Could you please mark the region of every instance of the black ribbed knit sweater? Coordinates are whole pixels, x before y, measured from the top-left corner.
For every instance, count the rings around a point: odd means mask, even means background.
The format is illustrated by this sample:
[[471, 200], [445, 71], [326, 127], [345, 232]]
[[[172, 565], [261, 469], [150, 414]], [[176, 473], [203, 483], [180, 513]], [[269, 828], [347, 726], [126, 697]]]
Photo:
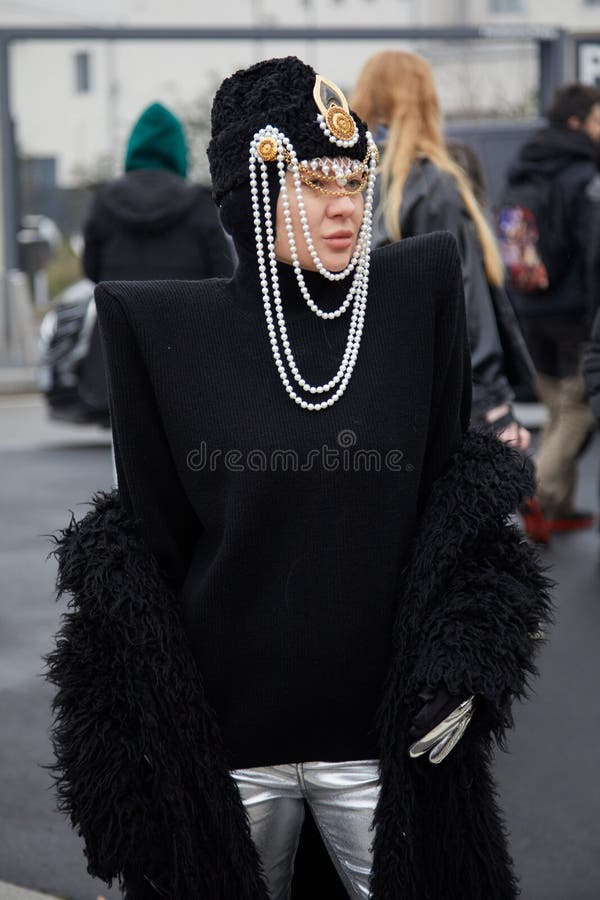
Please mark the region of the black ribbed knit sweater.
[[[139, 520], [143, 535], [177, 593], [208, 698], [218, 717], [230, 766], [241, 767], [305, 761], [377, 758], [375, 717], [389, 661], [398, 579], [424, 501], [469, 422], [470, 374], [459, 258], [454, 239], [440, 232], [395, 244], [373, 253], [365, 327], [357, 363], [347, 391], [335, 405], [319, 413], [303, 410], [286, 395], [272, 359], [254, 260], [244, 253], [233, 281], [109, 283], [97, 287], [96, 300], [106, 354], [119, 485], [124, 503]], [[284, 305], [292, 347], [301, 372], [310, 383], [324, 383], [337, 371], [346, 341], [349, 314], [331, 322], [316, 318], [302, 302], [289, 267], [281, 266]], [[310, 289], [321, 306], [334, 309], [349, 282], [337, 287], [307, 272]]]

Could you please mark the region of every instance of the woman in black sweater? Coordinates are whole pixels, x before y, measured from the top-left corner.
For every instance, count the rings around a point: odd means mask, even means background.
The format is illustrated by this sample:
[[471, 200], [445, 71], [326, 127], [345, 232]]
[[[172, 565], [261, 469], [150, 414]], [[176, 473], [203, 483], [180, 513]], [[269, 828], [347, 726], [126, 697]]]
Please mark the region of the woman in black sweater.
[[[63, 804], [84, 835], [91, 870], [103, 878], [121, 877], [132, 900], [166, 895], [176, 900], [287, 898], [306, 799], [349, 897], [509, 900], [516, 890], [488, 770], [491, 738], [510, 724], [510, 700], [523, 692], [540, 622], [548, 616], [546, 585], [531, 553], [505, 519], [532, 486], [530, 473], [516, 453], [490, 437], [466, 434], [470, 408], [470, 373], [459, 257], [452, 237], [439, 233], [369, 253], [376, 148], [337, 88], [294, 57], [260, 63], [225, 80], [214, 100], [209, 156], [216, 198], [240, 259], [232, 281], [108, 283], [95, 292], [108, 366], [119, 495], [99, 496], [89, 517], [67, 529], [59, 542], [59, 588], [74, 595], [74, 608], [50, 662], [59, 713], [55, 736]], [[98, 640], [106, 646], [101, 670], [93, 657]], [[99, 743], [90, 758], [90, 732]]]

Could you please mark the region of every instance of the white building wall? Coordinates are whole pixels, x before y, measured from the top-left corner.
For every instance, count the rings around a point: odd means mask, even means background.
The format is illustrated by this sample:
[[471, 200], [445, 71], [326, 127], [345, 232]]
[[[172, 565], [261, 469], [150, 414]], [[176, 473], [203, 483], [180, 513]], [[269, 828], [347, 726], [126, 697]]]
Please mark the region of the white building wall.
[[519, 7], [519, 11], [505, 12], [494, 12], [495, 5], [512, 5], [505, 0], [497, 4], [492, 0], [468, 0], [469, 10], [469, 20], [472, 24], [489, 23], [525, 23], [529, 25], [546, 25], [563, 28], [573, 31], [600, 31], [600, 5], [579, 0], [513, 0], [514, 4]]
[[[102, 157], [112, 156], [120, 164], [130, 126], [144, 106], [157, 99], [178, 109], [211, 92], [224, 76], [261, 58], [295, 52], [349, 91], [364, 61], [386, 43], [232, 42], [163, 43], [121, 42], [26, 42], [16, 45], [12, 53], [12, 101], [20, 150], [24, 155], [57, 157], [59, 183], [66, 185], [76, 183], [78, 168], [93, 169]], [[227, 25], [242, 27], [260, 23], [284, 26], [318, 25], [325, 26], [501, 24], [512, 23], [560, 25], [576, 31], [600, 30], [600, 6], [590, 6], [581, 0], [524, 0], [522, 13], [494, 14], [491, 0], [314, 0], [230, 0], [211, 3], [185, 0], [104, 0], [100, 6], [96, 0], [37, 0], [30, 8], [27, 0], [22, 0], [23, 14], [20, 20], [13, 2], [6, 5], [0, 0], [0, 24], [81, 25], [163, 26], [186, 25], [204, 26]], [[483, 113], [512, 114], [530, 109], [538, 78], [537, 57], [533, 43], [423, 42], [411, 47], [425, 55], [433, 65], [444, 109], [451, 114], [475, 109]], [[88, 94], [75, 93], [74, 54], [88, 50], [92, 64], [92, 89]]]
[[[27, 42], [16, 46], [12, 51], [11, 107], [16, 121], [16, 138], [19, 149], [25, 156], [55, 156], [59, 163], [59, 178], [61, 182], [68, 182], [76, 165], [93, 159], [109, 149], [106, 51], [99, 45], [80, 43], [49, 43]], [[75, 52], [90, 52], [92, 63], [92, 89], [90, 93], [78, 94], [75, 90]]]

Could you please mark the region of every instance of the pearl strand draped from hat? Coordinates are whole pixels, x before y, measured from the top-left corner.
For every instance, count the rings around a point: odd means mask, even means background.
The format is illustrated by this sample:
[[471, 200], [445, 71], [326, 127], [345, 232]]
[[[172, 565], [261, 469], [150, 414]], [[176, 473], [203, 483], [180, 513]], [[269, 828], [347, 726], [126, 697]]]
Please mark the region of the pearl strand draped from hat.
[[[368, 290], [375, 176], [377, 161], [376, 148], [370, 132], [366, 135], [370, 150], [369, 169], [362, 223], [354, 253], [348, 265], [342, 272], [331, 272], [325, 268], [316, 251], [310, 232], [304, 202], [296, 152], [289, 138], [275, 126], [267, 125], [255, 134], [250, 145], [249, 169], [251, 197], [260, 283], [268, 334], [275, 365], [288, 396], [302, 408], [311, 411], [319, 411], [331, 406], [342, 396], [348, 385], [356, 363], [363, 331]], [[267, 164], [258, 153], [258, 145], [266, 137], [274, 138], [277, 143], [277, 164], [284, 216], [293, 268], [300, 291], [312, 312], [324, 319], [338, 318], [353, 304], [346, 349], [336, 375], [325, 384], [311, 385], [300, 375], [290, 344], [282, 304], [275, 250], [275, 236], [270, 198]], [[284, 150], [290, 161], [288, 167], [292, 174], [304, 239], [317, 271], [331, 282], [341, 280], [354, 271], [353, 281], [345, 300], [338, 309], [328, 312], [321, 309], [312, 299], [305, 283], [299, 262], [291, 215], [286, 179], [286, 165]], [[302, 390], [311, 395], [328, 393], [336, 388], [335, 392], [325, 399], [315, 403], [302, 397], [290, 381], [290, 376]], [[262, 194], [262, 216], [257, 170], [259, 166]], [[266, 236], [266, 255], [264, 247], [262, 227], [263, 223]], [[280, 343], [289, 371], [289, 375], [282, 357]], [[273, 306], [278, 327], [274, 324]]]

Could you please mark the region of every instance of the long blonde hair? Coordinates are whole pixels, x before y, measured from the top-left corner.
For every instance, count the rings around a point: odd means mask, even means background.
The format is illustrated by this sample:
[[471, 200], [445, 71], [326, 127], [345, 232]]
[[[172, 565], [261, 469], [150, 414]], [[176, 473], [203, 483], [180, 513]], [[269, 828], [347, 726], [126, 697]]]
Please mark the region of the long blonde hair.
[[412, 164], [418, 158], [426, 158], [453, 177], [468, 213], [475, 225], [482, 250], [487, 278], [492, 284], [501, 285], [504, 279], [502, 260], [491, 228], [476, 200], [465, 173], [449, 155], [441, 127], [440, 106], [431, 68], [425, 59], [410, 52], [390, 50], [380, 52], [369, 59], [363, 67], [350, 102], [352, 107], [374, 133], [380, 125], [388, 129], [381, 168], [384, 223], [389, 235], [394, 240], [400, 240], [400, 212], [405, 181]]

